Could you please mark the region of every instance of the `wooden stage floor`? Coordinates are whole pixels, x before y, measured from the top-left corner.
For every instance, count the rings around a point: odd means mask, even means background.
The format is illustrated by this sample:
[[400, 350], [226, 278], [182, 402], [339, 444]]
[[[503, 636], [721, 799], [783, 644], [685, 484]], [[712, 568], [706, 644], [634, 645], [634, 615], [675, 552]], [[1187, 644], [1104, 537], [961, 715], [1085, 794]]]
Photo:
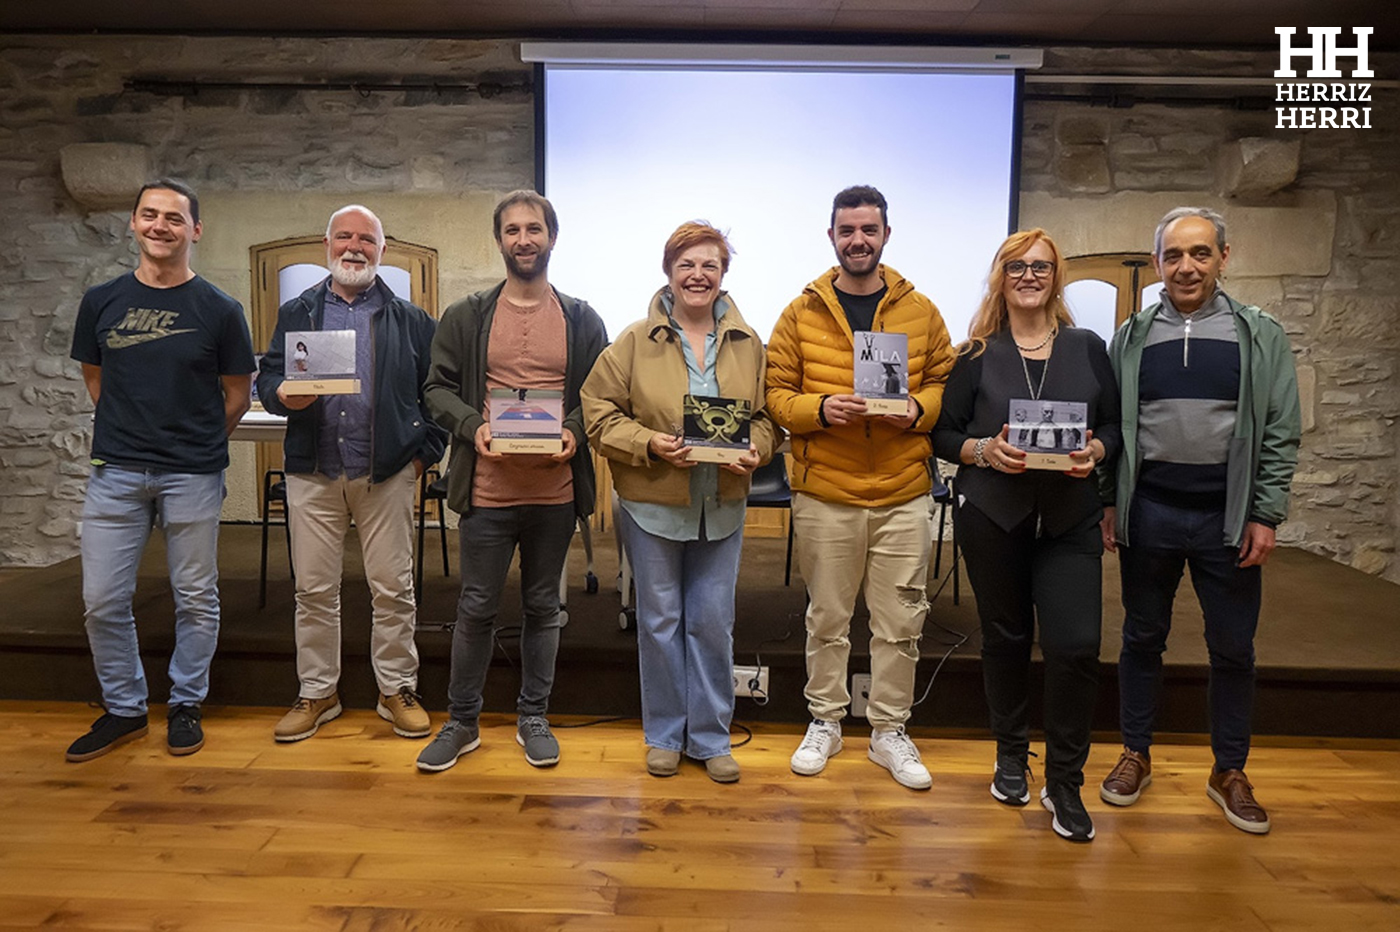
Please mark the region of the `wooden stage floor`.
[[[1400, 739], [1400, 587], [1299, 550], [1277, 550], [1264, 576], [1264, 613], [1258, 637], [1259, 677], [1256, 729], [1259, 734]], [[267, 607], [257, 608], [259, 528], [228, 524], [222, 529], [220, 553], [223, 626], [212, 673], [211, 703], [278, 706], [295, 699], [293, 597], [280, 526], [272, 530]], [[75, 559], [44, 569], [0, 570], [0, 699], [89, 701], [98, 697], [83, 627], [79, 561]], [[583, 549], [576, 537], [569, 561], [568, 626], [563, 631], [551, 710], [564, 714], [640, 716], [635, 633], [619, 629], [615, 546], [610, 532], [595, 535], [596, 572], [602, 591], [585, 593]], [[791, 586], [783, 586], [784, 540], [770, 538], [747, 539], [738, 589], [735, 646], [737, 662], [771, 665], [768, 703], [740, 699], [736, 715], [743, 722], [805, 723], [802, 578], [795, 570]], [[929, 698], [914, 709], [913, 725], [942, 728], [985, 729], [975, 601], [963, 578], [959, 605], [953, 604], [947, 547], [939, 579], [929, 578], [934, 599], [915, 688]], [[1201, 617], [1188, 583], [1183, 583], [1166, 662], [1162, 730], [1205, 732], [1205, 657]], [[443, 575], [435, 529], [430, 529], [419, 620], [420, 689], [429, 710], [444, 709], [451, 635], [439, 627], [454, 618], [458, 583], [455, 534], [451, 540], [451, 575]], [[159, 702], [168, 689], [164, 671], [172, 642], [173, 608], [158, 534], [143, 559], [135, 606], [152, 697]], [[350, 707], [373, 708], [375, 691], [368, 665], [369, 599], [353, 538], [348, 549], [343, 597], [343, 699]], [[1116, 557], [1105, 557], [1101, 690], [1094, 727], [1110, 741], [1117, 724], [1116, 666], [1121, 618]], [[486, 711], [511, 711], [518, 682], [510, 660], [519, 646], [504, 636], [487, 688]], [[868, 627], [859, 608], [852, 632], [852, 672], [868, 671]], [[501, 623], [518, 622], [518, 583], [513, 570], [502, 599]], [[965, 634], [931, 684], [940, 656]]]
[[[420, 775], [411, 764], [422, 743], [397, 738], [372, 712], [352, 710], [303, 743], [279, 746], [270, 737], [280, 708], [208, 707], [205, 750], [179, 759], [164, 752], [163, 707], [154, 707], [151, 735], [86, 764], [65, 764], [61, 752], [97, 714], [81, 704], [0, 701], [0, 929], [379, 932], [598, 930], [602, 932], [857, 932], [933, 928], [1271, 932], [1400, 929], [1400, 742], [1273, 741], [1255, 751], [1248, 770], [1275, 823], [1270, 836], [1249, 836], [1229, 826], [1203, 792], [1210, 754], [1198, 744], [1159, 744], [1153, 785], [1131, 809], [1114, 809], [1085, 793], [1099, 836], [1088, 846], [1056, 838], [1038, 804], [1010, 810], [989, 797], [992, 743], [915, 734], [935, 780], [930, 792], [906, 791], [865, 758], [863, 742], [853, 739], [822, 775], [804, 779], [788, 772], [788, 756], [799, 739], [794, 726], [764, 725], [735, 754], [744, 771], [740, 784], [720, 787], [693, 764], [669, 780], [646, 776], [638, 724], [627, 721], [561, 731], [562, 763], [547, 772], [529, 768], [513, 740], [510, 718], [485, 718], [482, 747], [442, 774]], [[1091, 789], [1112, 764], [1117, 748], [1100, 744], [1089, 761]]]

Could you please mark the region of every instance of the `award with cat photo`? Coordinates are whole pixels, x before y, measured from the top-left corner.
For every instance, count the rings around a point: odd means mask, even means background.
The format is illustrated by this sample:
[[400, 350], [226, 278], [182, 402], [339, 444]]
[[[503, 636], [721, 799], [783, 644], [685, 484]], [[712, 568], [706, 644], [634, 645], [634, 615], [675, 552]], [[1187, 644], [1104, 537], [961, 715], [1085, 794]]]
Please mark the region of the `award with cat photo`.
[[491, 434], [490, 450], [495, 453], [556, 454], [562, 452], [563, 410], [562, 392], [555, 390], [491, 389], [488, 403], [488, 417]]
[[1009, 405], [1008, 428], [1008, 443], [1026, 452], [1026, 468], [1063, 471], [1075, 466], [1070, 453], [1084, 448], [1086, 441], [1087, 404], [1080, 402], [1048, 400], [1012, 399]]
[[688, 459], [694, 462], [728, 464], [736, 463], [749, 450], [750, 436], [751, 402], [746, 399], [693, 395], [687, 394], [683, 400], [683, 440], [685, 445], [691, 447]]
[[906, 415], [908, 408], [908, 336], [902, 333], [854, 331], [854, 393], [865, 399], [867, 415]]
[[285, 333], [285, 379], [282, 390], [289, 395], [357, 394], [360, 390], [360, 382], [356, 377], [356, 336], [354, 330], [334, 330], [330, 331], [289, 331]]

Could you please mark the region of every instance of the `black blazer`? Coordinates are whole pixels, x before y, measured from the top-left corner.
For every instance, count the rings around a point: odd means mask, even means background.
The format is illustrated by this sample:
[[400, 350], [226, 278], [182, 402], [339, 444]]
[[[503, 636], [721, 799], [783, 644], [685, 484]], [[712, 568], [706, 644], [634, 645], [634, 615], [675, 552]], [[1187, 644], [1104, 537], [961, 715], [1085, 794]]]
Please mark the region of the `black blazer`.
[[[983, 353], [975, 357], [965, 352], [958, 357], [946, 385], [940, 417], [932, 434], [937, 457], [959, 465], [961, 445], [970, 437], [979, 438], [997, 434], [1007, 422], [1010, 400], [1031, 397], [1020, 355], [1008, 330], [991, 336]], [[1033, 513], [1039, 513], [1045, 534], [1056, 537], [1102, 511], [1095, 478], [1076, 479], [1055, 471], [1028, 470], [1018, 476], [962, 463], [957, 473], [956, 492], [1006, 530], [1011, 530]], [[1106, 455], [1098, 468], [1111, 470], [1121, 447], [1120, 405], [1118, 389], [1103, 340], [1092, 331], [1062, 326], [1053, 346], [1040, 395], [1044, 399], [1085, 402], [1088, 407], [1087, 422], [1095, 437], [1104, 444]], [[1035, 361], [1030, 362], [1037, 382]], [[1010, 442], [1017, 443], [1014, 430]]]

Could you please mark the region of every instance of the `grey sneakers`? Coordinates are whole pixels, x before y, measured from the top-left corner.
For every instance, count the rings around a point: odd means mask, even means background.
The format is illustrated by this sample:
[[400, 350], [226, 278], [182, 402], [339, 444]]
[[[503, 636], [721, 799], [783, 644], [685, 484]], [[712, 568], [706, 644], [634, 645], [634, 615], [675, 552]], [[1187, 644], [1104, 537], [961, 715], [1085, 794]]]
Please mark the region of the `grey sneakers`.
[[417, 757], [416, 765], [419, 770], [425, 772], [439, 772], [451, 768], [462, 755], [476, 749], [480, 744], [479, 727], [474, 723], [470, 724], [449, 718], [432, 740]]
[[560, 755], [559, 745], [551, 731], [545, 716], [521, 716], [518, 721], [516, 741], [523, 748], [527, 762], [536, 767], [552, 766], [558, 763]]

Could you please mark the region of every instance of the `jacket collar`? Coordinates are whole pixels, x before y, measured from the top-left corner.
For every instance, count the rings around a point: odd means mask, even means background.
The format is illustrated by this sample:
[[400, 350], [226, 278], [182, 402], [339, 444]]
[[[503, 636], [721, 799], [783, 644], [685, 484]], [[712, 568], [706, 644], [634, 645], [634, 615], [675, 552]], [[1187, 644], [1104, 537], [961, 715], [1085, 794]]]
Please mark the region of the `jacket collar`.
[[[1243, 304], [1230, 296], [1222, 290], [1218, 290], [1214, 300], [1224, 299], [1231, 314], [1252, 334], [1256, 328], [1263, 313], [1257, 306]], [[1127, 325], [1130, 329], [1127, 336], [1129, 342], [1139, 342], [1145, 338], [1152, 321], [1167, 305], [1166, 300], [1158, 300], [1129, 319]]]
[[[807, 285], [805, 291], [811, 293], [821, 300], [840, 320], [846, 320], [836, 293], [835, 282], [841, 270], [839, 266], [835, 266]], [[887, 305], [901, 299], [914, 290], [914, 285], [891, 267], [882, 263], [877, 267], [888, 291], [881, 304]]]
[[[664, 286], [654, 294], [650, 303], [646, 320], [646, 331], [648, 338], [654, 341], [661, 339], [669, 340], [675, 335], [670, 312], [671, 298]], [[717, 306], [723, 301], [724, 307], [716, 327], [716, 338], [721, 341], [730, 335], [747, 337], [754, 334], [742, 317], [737, 306], [728, 293], [722, 291], [716, 301]]]

